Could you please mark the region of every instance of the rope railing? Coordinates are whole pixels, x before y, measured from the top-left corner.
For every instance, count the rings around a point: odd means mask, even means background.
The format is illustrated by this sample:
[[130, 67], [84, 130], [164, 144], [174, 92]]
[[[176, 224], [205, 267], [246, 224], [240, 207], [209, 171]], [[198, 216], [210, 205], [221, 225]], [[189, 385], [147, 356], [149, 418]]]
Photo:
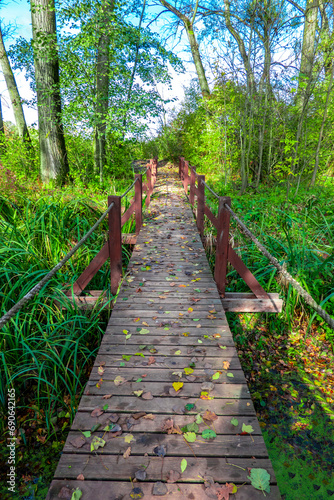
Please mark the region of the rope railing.
[[[83, 237], [65, 256], [45, 277], [41, 280], [21, 299], [4, 315], [0, 319], [0, 329], [7, 324], [10, 319], [14, 317], [16, 313], [40, 291], [43, 287], [68, 261], [87, 240], [99, 225], [106, 217], [109, 213], [114, 205], [113, 201], [107, 209], [91, 228]], [[139, 179], [138, 176], [125, 192], [119, 197], [122, 199], [129, 193]], [[151, 168], [151, 166], [148, 166], [144, 174]]]
[[[228, 204], [225, 203], [224, 206], [236, 221], [243, 231], [254, 243], [259, 250], [291, 285], [296, 290], [309, 306], [313, 308], [320, 317], [325, 320], [328, 325], [334, 330], [334, 320], [313, 298], [293, 277], [290, 273], [287, 272], [274, 256], [270, 254], [268, 250], [263, 246], [255, 236], [235, 213]], [[205, 181], [202, 180], [202, 182], [215, 198], [219, 200], [219, 195], [212, 190]]]

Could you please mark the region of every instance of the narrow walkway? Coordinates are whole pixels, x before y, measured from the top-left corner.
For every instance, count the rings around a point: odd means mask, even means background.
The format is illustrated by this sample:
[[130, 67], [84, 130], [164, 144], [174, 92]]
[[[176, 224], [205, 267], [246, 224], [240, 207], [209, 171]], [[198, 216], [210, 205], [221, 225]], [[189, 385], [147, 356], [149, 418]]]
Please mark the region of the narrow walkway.
[[[280, 498], [274, 475], [232, 337], [192, 214], [175, 172], [166, 168], [159, 175], [150, 209], [151, 213], [144, 223], [128, 267], [128, 271], [113, 311], [88, 383], [48, 494], [47, 500], [70, 499], [74, 488], [80, 488], [83, 500], [113, 500], [142, 498], [149, 499], [161, 496], [175, 500], [188, 499], [229, 498], [215, 491], [227, 482], [235, 484], [239, 489], [230, 499], [264, 499], [263, 493], [251, 486], [248, 477], [250, 468], [265, 468], [271, 476], [271, 492], [265, 498], [276, 500]], [[251, 434], [242, 433], [243, 424], [247, 425]]]

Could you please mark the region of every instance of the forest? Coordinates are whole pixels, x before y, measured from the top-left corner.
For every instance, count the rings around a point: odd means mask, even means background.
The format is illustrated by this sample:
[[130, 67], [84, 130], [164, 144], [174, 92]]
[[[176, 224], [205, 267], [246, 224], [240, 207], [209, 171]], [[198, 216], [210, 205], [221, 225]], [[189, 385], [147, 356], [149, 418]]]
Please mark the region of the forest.
[[[334, 313], [334, 4], [333, 0], [172, 0], [117, 1], [113, 0], [30, 0], [31, 37], [16, 36], [15, 19], [4, 18], [0, 10], [0, 46], [1, 90], [13, 112], [16, 123], [3, 119], [0, 94], [0, 316], [4, 315], [72, 249], [107, 208], [108, 195], [121, 195], [133, 181], [136, 161], [157, 158], [177, 170], [180, 156], [185, 158], [219, 196], [231, 196], [233, 209], [274, 257], [333, 319]], [[231, 221], [230, 238], [239, 254], [265, 290], [279, 293], [284, 302], [282, 313], [226, 313], [283, 500], [334, 499], [334, 331]], [[108, 307], [80, 310], [64, 295], [64, 287], [71, 287], [105, 242], [108, 225], [105, 219], [91, 237], [37, 295], [0, 330], [0, 386], [1, 446], [7, 446], [7, 388], [16, 387], [16, 421], [17, 493], [10, 495], [5, 484], [0, 486], [1, 497], [29, 500], [45, 498], [109, 319]], [[103, 265], [90, 285], [106, 292], [110, 304], [114, 298], [110, 290], [110, 267]], [[205, 220], [205, 249], [212, 271], [215, 264], [215, 227]], [[228, 268], [227, 290], [234, 292], [248, 291], [235, 270]], [[16, 79], [23, 75], [33, 98], [23, 100]], [[134, 248], [124, 242], [121, 254], [124, 273]], [[214, 214], [218, 213], [218, 201], [208, 192], [206, 201]], [[38, 110], [38, 124], [28, 123], [28, 109]], [[128, 221], [122, 231], [134, 233], [134, 221]], [[127, 208], [134, 193], [134, 187], [124, 199]], [[1, 473], [7, 474], [6, 460], [0, 462]], [[147, 207], [147, 218], [157, 215]]]

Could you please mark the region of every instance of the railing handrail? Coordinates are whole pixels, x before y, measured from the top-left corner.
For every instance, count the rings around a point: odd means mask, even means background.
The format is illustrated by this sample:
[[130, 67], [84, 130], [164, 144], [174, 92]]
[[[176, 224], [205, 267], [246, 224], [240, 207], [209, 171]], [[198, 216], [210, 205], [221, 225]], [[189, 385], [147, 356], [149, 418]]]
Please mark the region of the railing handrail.
[[[34, 297], [67, 262], [88, 239], [99, 225], [107, 216], [115, 204], [112, 202], [98, 220], [72, 249], [67, 253], [63, 259], [46, 274], [35, 286], [6, 313], [0, 318], [0, 329], [7, 324], [10, 319], [28, 302]], [[135, 180], [123, 194], [119, 196], [120, 199], [124, 198], [140, 179], [140, 177], [136, 176]], [[144, 175], [153, 167], [152, 162], [146, 169], [145, 173], [140, 175]], [[152, 186], [149, 187], [153, 190]]]

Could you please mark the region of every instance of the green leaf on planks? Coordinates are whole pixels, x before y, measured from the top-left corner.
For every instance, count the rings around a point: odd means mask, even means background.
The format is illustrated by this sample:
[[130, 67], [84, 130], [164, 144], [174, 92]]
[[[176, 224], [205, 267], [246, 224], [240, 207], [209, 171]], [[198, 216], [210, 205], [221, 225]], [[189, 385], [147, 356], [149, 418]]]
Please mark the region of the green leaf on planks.
[[71, 500], [80, 500], [82, 496], [82, 491], [78, 488], [76, 488], [73, 492], [71, 498]]
[[183, 435], [186, 440], [186, 441], [191, 443], [196, 441], [196, 436], [195, 432], [187, 432], [183, 434]]
[[242, 428], [242, 432], [248, 433], [249, 434], [253, 432], [254, 432], [254, 430], [252, 426], [251, 425], [247, 425], [244, 423], [243, 422]]
[[188, 411], [191, 411], [195, 406], [195, 404], [193, 403], [189, 403], [185, 405], [185, 409]]
[[90, 447], [90, 451], [96, 451], [99, 447], [103, 448], [106, 443], [106, 441], [100, 437], [94, 436], [94, 437], [91, 443]]
[[149, 330], [144, 328], [143, 328], [139, 331], [140, 332], [138, 333], [143, 335], [144, 334], [148, 334], [149, 332]]
[[260, 491], [270, 493], [270, 475], [267, 471], [267, 470], [259, 468], [252, 468], [250, 474], [251, 475], [247, 478], [250, 479], [252, 486]]
[[233, 417], [230, 422], [233, 426], [237, 427], [239, 423], [237, 418]]
[[184, 371], [186, 375], [190, 375], [195, 371], [191, 368], [189, 367], [185, 367], [187, 368], [184, 368]]
[[227, 376], [231, 378], [235, 378], [234, 377], [233, 373], [229, 373], [231, 372], [227, 373]]
[[193, 422], [189, 424], [187, 424], [187, 431], [189, 432], [193, 432], [198, 433], [199, 429], [198, 425], [196, 424], [198, 423]]
[[216, 380], [219, 379], [220, 375], [220, 373], [218, 372], [214, 373], [212, 376], [212, 380]]
[[202, 432], [201, 436], [205, 439], [214, 439], [216, 437], [216, 433], [211, 429], [206, 429]]
[[204, 422], [203, 418], [201, 414], [197, 414], [196, 417], [195, 422], [198, 424], [200, 424]]
[[187, 461], [186, 459], [182, 459], [180, 467], [181, 471], [182, 474], [186, 469], [187, 467]]
[[87, 438], [91, 437], [91, 431], [81, 431], [83, 435]]
[[109, 405], [107, 404], [105, 404], [102, 409], [105, 411], [108, 409]]
[[126, 361], [130, 361], [130, 360], [132, 356], [133, 355], [122, 355], [122, 359], [124, 359]]

